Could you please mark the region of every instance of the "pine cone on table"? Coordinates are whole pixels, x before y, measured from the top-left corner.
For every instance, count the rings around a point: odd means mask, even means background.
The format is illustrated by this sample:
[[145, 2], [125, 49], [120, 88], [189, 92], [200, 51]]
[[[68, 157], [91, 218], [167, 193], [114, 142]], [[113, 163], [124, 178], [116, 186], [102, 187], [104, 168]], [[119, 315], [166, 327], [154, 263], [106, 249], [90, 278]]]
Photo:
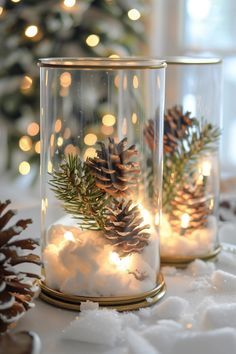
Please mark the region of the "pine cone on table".
[[107, 207], [107, 220], [105, 226], [105, 236], [116, 248], [120, 256], [124, 256], [130, 253], [135, 252], [141, 252], [148, 243], [148, 241], [150, 234], [148, 230], [151, 227], [148, 225], [144, 225], [143, 221], [144, 221], [139, 209], [138, 206], [132, 206], [132, 201], [125, 202], [123, 199], [119, 202], [114, 202], [112, 207]]
[[25, 255], [25, 250], [34, 250], [37, 246], [36, 242], [31, 239], [18, 240], [17, 237], [32, 221], [29, 219], [17, 221], [15, 225], [7, 228], [4, 228], [10, 220], [15, 214], [15, 211], [11, 210], [5, 211], [10, 203], [8, 199], [5, 203], [0, 203], [0, 332], [4, 332], [20, 318], [32, 305], [32, 300], [35, 294], [36, 288], [31, 280], [29, 284], [29, 278], [38, 278], [37, 275], [30, 273], [17, 271], [14, 266], [24, 263], [32, 263], [40, 265], [40, 260], [38, 256], [34, 254], [29, 254]]
[[171, 202], [172, 207], [172, 211], [169, 216], [169, 221], [171, 225], [173, 230], [178, 233], [181, 233], [181, 218], [183, 214], [189, 214], [189, 225], [185, 228], [186, 232], [189, 230], [203, 228], [205, 227], [208, 221], [208, 217], [212, 212], [210, 208], [210, 197], [206, 196], [206, 193], [203, 184], [197, 184], [193, 186], [186, 184], [183, 189], [177, 192], [175, 198]]
[[178, 106], [176, 105], [169, 109], [168, 109], [166, 114], [164, 116], [164, 138], [163, 136], [164, 144], [164, 152], [167, 153], [172, 153], [176, 149], [178, 145], [180, 140], [185, 136], [187, 128], [192, 126], [193, 122], [193, 118], [190, 118], [190, 116], [191, 112], [186, 111], [184, 114], [182, 106]]
[[137, 185], [138, 176], [140, 173], [139, 163], [130, 161], [133, 157], [139, 155], [134, 145], [127, 148], [127, 138], [125, 138], [117, 144], [115, 143], [113, 138], [109, 138], [108, 146], [101, 142], [97, 143], [101, 146], [101, 150], [97, 150], [97, 157], [87, 159], [86, 163], [90, 168], [95, 178], [97, 187], [103, 190], [115, 198], [124, 197], [131, 194], [133, 190]]

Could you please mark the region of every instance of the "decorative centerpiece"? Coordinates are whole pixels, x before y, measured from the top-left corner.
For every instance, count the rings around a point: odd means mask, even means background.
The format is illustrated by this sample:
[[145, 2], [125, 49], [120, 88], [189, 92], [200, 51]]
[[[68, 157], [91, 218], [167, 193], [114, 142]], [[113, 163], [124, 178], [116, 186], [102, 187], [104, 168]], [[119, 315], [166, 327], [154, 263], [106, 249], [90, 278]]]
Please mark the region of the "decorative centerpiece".
[[170, 58], [168, 62], [166, 93], [166, 108], [164, 120], [164, 160], [163, 183], [163, 210], [161, 232], [161, 258], [163, 263], [174, 264], [184, 264], [196, 258], [208, 259], [216, 256], [220, 249], [218, 241], [218, 228], [217, 224], [218, 214], [219, 186], [219, 145], [221, 113], [221, 61], [216, 59]]
[[[164, 295], [164, 283], [160, 273], [158, 220], [160, 208], [156, 201], [161, 199], [161, 159], [162, 143], [161, 134], [155, 134], [156, 151], [150, 151], [142, 133], [149, 116], [159, 111], [154, 122], [154, 132], [161, 132], [163, 104], [164, 63], [154, 60], [110, 60], [57, 59], [41, 61], [43, 154], [42, 159], [42, 247], [43, 269], [45, 280], [42, 284], [41, 297], [52, 304], [71, 309], [79, 309], [81, 302], [90, 301], [98, 302], [100, 306], [112, 307], [121, 311], [147, 306], [155, 302]], [[65, 74], [65, 70], [70, 77], [71, 85], [66, 95], [60, 95], [60, 77]], [[152, 195], [146, 187], [149, 182], [146, 173], [151, 156], [155, 157], [152, 161], [153, 172]], [[55, 124], [60, 119], [60, 131], [55, 132]], [[151, 82], [155, 82], [155, 92], [151, 92]], [[160, 96], [156, 103], [153, 98], [154, 94]], [[91, 90], [96, 90], [91, 98]], [[150, 92], [150, 99], [145, 98]], [[69, 129], [70, 135], [65, 137]], [[88, 96], [83, 95], [86, 90]]]

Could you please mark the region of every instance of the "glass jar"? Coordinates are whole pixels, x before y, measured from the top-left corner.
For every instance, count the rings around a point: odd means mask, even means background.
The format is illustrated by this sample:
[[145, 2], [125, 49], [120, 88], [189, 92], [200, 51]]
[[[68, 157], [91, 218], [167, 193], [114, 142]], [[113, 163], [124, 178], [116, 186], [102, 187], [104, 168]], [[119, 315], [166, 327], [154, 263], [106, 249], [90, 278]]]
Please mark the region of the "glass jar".
[[217, 255], [220, 249], [218, 238], [218, 228], [217, 224], [218, 214], [219, 188], [219, 142], [221, 131], [221, 116], [222, 64], [220, 59], [207, 59], [179, 57], [175, 58], [167, 58], [165, 114], [164, 119], [164, 158], [163, 187], [163, 209], [161, 233], [161, 258], [163, 263], [186, 263], [196, 258], [208, 259]]
[[[163, 61], [144, 59], [102, 59], [97, 58], [71, 59], [56, 58], [40, 60], [41, 89], [41, 180], [42, 202], [42, 254], [44, 279], [41, 295], [43, 299], [58, 306], [79, 310], [80, 303], [88, 300], [98, 302], [100, 306], [106, 306], [124, 310], [148, 306], [161, 298], [165, 291], [163, 278], [160, 274], [159, 239], [158, 223], [161, 203], [162, 162], [165, 64]], [[147, 142], [151, 133], [153, 137], [151, 150]], [[152, 130], [148, 129], [151, 121]]]

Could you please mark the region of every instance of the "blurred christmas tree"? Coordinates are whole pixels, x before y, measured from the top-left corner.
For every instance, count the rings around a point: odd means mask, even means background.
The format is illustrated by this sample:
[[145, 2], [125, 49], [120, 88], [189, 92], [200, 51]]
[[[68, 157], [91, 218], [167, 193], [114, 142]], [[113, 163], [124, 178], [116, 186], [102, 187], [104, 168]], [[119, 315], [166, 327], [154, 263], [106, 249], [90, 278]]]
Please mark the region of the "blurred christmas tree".
[[[0, 41], [1, 45], [0, 58], [0, 116], [2, 135], [4, 134], [3, 127], [7, 128], [8, 146], [7, 168], [16, 169], [24, 176], [29, 173], [33, 166], [38, 165], [40, 149], [39, 134], [39, 71], [36, 65], [39, 57], [54, 57], [99, 56], [107, 57], [116, 55], [121, 56], [138, 55], [144, 40], [144, 25], [142, 20], [147, 7], [144, 0], [44, 0], [40, 1], [30, 0], [7, 0], [0, 3]], [[34, 167], [35, 172], [37, 175], [37, 168]]]

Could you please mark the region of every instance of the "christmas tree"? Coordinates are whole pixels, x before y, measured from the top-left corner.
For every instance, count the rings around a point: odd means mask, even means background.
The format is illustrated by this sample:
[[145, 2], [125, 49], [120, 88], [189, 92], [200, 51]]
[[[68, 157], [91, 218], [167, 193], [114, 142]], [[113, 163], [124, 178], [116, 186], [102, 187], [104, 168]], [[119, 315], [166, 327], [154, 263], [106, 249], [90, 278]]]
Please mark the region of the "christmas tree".
[[45, 0], [41, 1], [27, 0], [6, 0], [0, 7], [0, 41], [1, 45], [0, 58], [1, 65], [0, 70], [0, 112], [1, 130], [7, 127], [8, 149], [7, 167], [17, 170], [24, 175], [28, 174], [33, 165], [38, 166], [40, 149], [39, 132], [39, 71], [36, 64], [39, 57], [72, 57], [97, 56], [101, 57], [139, 55], [141, 46], [144, 41], [144, 25], [142, 20], [147, 9], [144, 0], [132, 0], [128, 1], [120, 0]]

